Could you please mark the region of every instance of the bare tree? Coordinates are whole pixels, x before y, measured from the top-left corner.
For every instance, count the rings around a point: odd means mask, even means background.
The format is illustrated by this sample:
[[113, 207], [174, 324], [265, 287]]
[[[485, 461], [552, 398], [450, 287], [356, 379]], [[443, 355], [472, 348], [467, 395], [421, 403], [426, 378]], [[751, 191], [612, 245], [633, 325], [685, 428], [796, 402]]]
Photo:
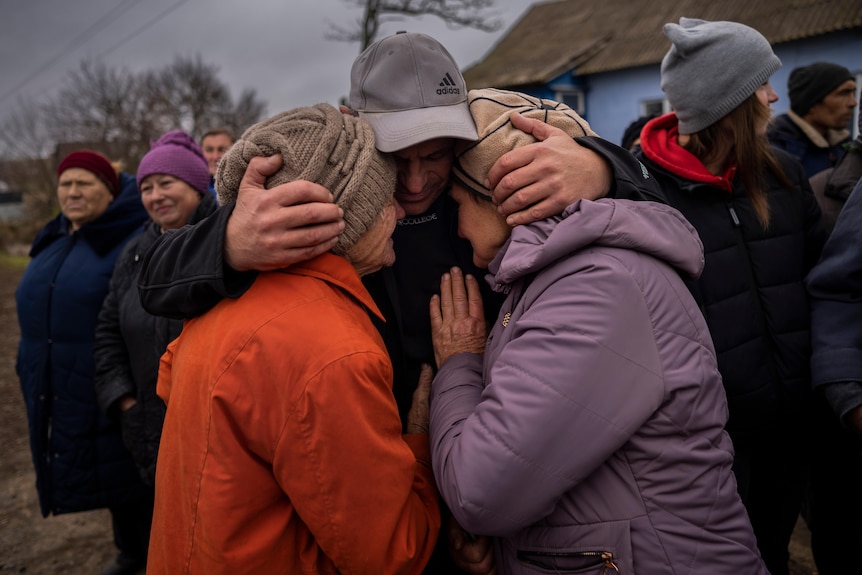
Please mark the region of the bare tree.
[[227, 86], [217, 78], [218, 67], [203, 63], [199, 55], [193, 58], [176, 57], [171, 65], [158, 72], [154, 72], [149, 75], [146, 83], [158, 115], [175, 129], [182, 129], [196, 139], [213, 125], [221, 125], [232, 112], [233, 103]]
[[218, 67], [206, 64], [199, 56], [191, 58], [178, 57], [164, 69], [134, 73], [124, 68], [112, 68], [99, 61], [86, 60], [68, 76], [56, 95], [40, 102], [19, 100], [15, 109], [0, 126], [0, 161], [0, 178], [4, 184], [23, 193], [29, 220], [18, 225], [19, 229], [30, 230], [34, 222], [42, 223], [56, 211], [56, 167], [62, 156], [79, 146], [100, 150], [130, 173], [136, 171], [140, 159], [150, 148], [150, 142], [169, 130], [182, 129], [197, 138], [213, 126], [225, 126], [238, 133], [259, 120], [265, 112], [265, 104], [258, 99], [254, 90], [244, 90], [234, 102], [228, 86], [218, 78]]
[[[53, 147], [53, 141], [44, 118], [44, 108], [39, 102], [20, 99], [17, 103], [17, 112], [6, 121], [0, 130], [0, 147], [4, 161], [0, 162], [0, 180], [13, 191], [22, 192], [24, 200], [24, 207], [27, 219], [40, 225], [57, 211], [54, 174], [54, 165], [50, 154]], [[37, 227], [27, 226], [23, 233], [35, 233]]]
[[[77, 142], [105, 151], [112, 159], [122, 162], [126, 169], [134, 172], [141, 157], [150, 149], [150, 142], [169, 130], [182, 129], [196, 139], [213, 126], [226, 126], [239, 132], [258, 120], [265, 112], [265, 104], [257, 98], [255, 91], [246, 89], [235, 103], [226, 84], [217, 78], [218, 68], [204, 63], [200, 56], [189, 58], [178, 57], [163, 69], [133, 73], [124, 68], [112, 68], [101, 62], [84, 60], [78, 69], [70, 73], [57, 95], [35, 110], [20, 109], [8, 120], [12, 125], [27, 118], [28, 123], [39, 123], [41, 128], [33, 133], [47, 133], [47, 140], [54, 143]], [[25, 152], [22, 157], [39, 157]], [[5, 144], [9, 149], [14, 142]]]
[[333, 40], [360, 43], [360, 53], [375, 40], [380, 28], [381, 24], [392, 21], [400, 21], [405, 17], [415, 17], [425, 15], [436, 16], [452, 27], [466, 27], [488, 32], [496, 31], [503, 25], [501, 20], [485, 16], [482, 12], [495, 4], [493, 0], [343, 0], [348, 3], [363, 8], [363, 15], [347, 28], [334, 24], [330, 24], [331, 30], [325, 37]]
[[240, 95], [230, 117], [223, 120], [222, 126], [231, 129], [234, 134], [238, 136], [247, 128], [258, 121], [262, 117], [266, 111], [265, 103], [258, 99], [254, 90], [245, 89]]

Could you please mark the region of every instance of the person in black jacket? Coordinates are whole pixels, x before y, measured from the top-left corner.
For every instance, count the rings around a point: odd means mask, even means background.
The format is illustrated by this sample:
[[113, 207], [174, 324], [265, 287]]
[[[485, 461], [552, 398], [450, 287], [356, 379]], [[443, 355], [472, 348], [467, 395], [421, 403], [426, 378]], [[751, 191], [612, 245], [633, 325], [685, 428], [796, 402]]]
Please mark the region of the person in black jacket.
[[[476, 140], [476, 128], [469, 111], [465, 83], [452, 57], [435, 39], [416, 33], [398, 33], [376, 42], [356, 59], [351, 74], [350, 110], [371, 123], [377, 148], [394, 156], [398, 172], [395, 197], [407, 213], [393, 234], [396, 264], [362, 279], [387, 321], [379, 325], [395, 370], [393, 390], [403, 421], [422, 369], [429, 382], [434, 357], [430, 338], [429, 299], [438, 289], [440, 275], [455, 265], [481, 278], [485, 273], [473, 264], [470, 244], [458, 235], [457, 206], [448, 195], [454, 139]], [[283, 267], [331, 248], [339, 227], [325, 203], [293, 205], [308, 200], [327, 199], [329, 192], [302, 181], [264, 190], [265, 178], [279, 168], [279, 159], [250, 163], [235, 204], [225, 205], [212, 217], [191, 228], [164, 235], [146, 256], [141, 277], [141, 294], [145, 307], [153, 313], [184, 317], [201, 314], [224, 297], [237, 297], [254, 281], [254, 274], [241, 270], [265, 270]], [[579, 198], [614, 194], [618, 197], [662, 200], [661, 192], [632, 155], [617, 146], [594, 136], [574, 139], [544, 123], [516, 116], [512, 125], [533, 135], [538, 142], [507, 153], [489, 172], [490, 187], [512, 226], [558, 213]], [[492, 564], [488, 540], [466, 541], [457, 525], [448, 526], [458, 565], [472, 573], [483, 573]], [[425, 573], [455, 573], [437, 553]], [[496, 317], [502, 298], [489, 292], [484, 300], [490, 317]]]
[[799, 161], [782, 151], [772, 148], [765, 137], [771, 103], [778, 99], [768, 80], [781, 65], [764, 36], [743, 24], [682, 18], [679, 24], [666, 24], [663, 31], [673, 44], [661, 63], [661, 86], [675, 111], [652, 120], [642, 130], [640, 158], [662, 187], [669, 203], [683, 213], [697, 230], [705, 247], [705, 268], [700, 278], [687, 283], [705, 316], [715, 347], [728, 401], [729, 417], [727, 428], [735, 447], [734, 466], [739, 492], [749, 514], [763, 559], [773, 575], [788, 574], [788, 545], [798, 517], [807, 479], [812, 398], [809, 373], [809, 312], [803, 280], [818, 258], [825, 239], [820, 212]]
[[[169, 343], [178, 336], [182, 328], [182, 321], [150, 315], [141, 305], [136, 282], [143, 255], [164, 231], [195, 223], [216, 210], [216, 200], [208, 190], [209, 175], [206, 161], [197, 144], [183, 131], [172, 131], [162, 136], [140, 162], [137, 178], [143, 204], [151, 218], [143, 232], [128, 243], [119, 256], [111, 278], [109, 290], [99, 313], [93, 348], [96, 396], [101, 410], [109, 416], [120, 420], [124, 445], [132, 455], [141, 478], [148, 487], [148, 521], [152, 520], [152, 513], [156, 459], [165, 413], [165, 403], [155, 394], [160, 358]], [[118, 556], [111, 574], [133, 573], [138, 567]]]

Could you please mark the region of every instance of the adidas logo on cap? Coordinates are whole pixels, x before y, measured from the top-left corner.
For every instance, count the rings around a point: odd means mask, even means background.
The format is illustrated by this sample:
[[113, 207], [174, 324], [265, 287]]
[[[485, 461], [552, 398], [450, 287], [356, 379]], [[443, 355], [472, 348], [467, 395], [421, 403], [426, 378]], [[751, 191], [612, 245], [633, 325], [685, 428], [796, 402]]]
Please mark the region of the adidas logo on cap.
[[455, 82], [452, 78], [449, 73], [446, 73], [442, 80], [439, 84], [440, 87], [435, 92], [440, 95], [447, 94], [460, 94], [461, 92], [460, 88], [458, 88]]

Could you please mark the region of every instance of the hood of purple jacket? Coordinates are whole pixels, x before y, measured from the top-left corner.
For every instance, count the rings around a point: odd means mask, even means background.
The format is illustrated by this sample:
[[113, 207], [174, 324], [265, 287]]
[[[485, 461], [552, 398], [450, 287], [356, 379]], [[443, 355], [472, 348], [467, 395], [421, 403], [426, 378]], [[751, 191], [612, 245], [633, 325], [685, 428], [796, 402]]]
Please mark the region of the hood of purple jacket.
[[489, 266], [489, 270], [494, 277], [495, 289], [504, 291], [521, 277], [539, 271], [559, 259], [589, 246], [613, 247], [641, 252], [661, 260], [693, 278], [697, 278], [703, 270], [704, 262], [703, 246], [696, 231], [680, 212], [668, 205], [647, 201], [605, 199], [594, 201], [580, 200], [569, 206], [562, 215], [514, 228], [509, 239]]

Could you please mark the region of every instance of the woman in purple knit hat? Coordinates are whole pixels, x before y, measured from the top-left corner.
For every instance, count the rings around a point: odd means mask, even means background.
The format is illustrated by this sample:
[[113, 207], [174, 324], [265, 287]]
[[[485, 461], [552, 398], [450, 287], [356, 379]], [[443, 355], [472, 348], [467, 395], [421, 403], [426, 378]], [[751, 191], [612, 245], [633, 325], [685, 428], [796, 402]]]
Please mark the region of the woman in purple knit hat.
[[[94, 351], [96, 371], [96, 392], [100, 407], [108, 416], [121, 422], [124, 443], [132, 455], [141, 478], [149, 489], [149, 517], [151, 521], [156, 461], [166, 407], [156, 393], [159, 360], [168, 343], [178, 336], [182, 328], [182, 321], [151, 315], [143, 309], [138, 294], [136, 279], [143, 256], [162, 233], [198, 222], [217, 209], [215, 198], [208, 192], [209, 174], [207, 163], [198, 144], [185, 133], [178, 130], [166, 133], [155, 142], [140, 162], [137, 177], [141, 200], [151, 219], [145, 226], [143, 233], [130, 241], [119, 257], [111, 280], [109, 292], [102, 307], [96, 328]], [[130, 561], [121, 554], [109, 574], [134, 573], [142, 566], [140, 561]], [[147, 528], [144, 544], [145, 550], [149, 534]]]

